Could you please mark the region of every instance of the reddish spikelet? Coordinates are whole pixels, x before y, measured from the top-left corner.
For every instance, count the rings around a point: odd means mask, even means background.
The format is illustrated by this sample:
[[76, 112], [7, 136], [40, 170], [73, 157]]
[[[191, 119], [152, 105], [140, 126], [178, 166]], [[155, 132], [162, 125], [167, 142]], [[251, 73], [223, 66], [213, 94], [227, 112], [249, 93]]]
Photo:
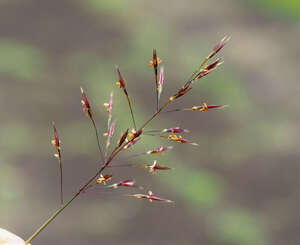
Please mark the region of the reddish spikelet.
[[106, 112], [108, 112], [110, 116], [111, 112], [112, 114], [113, 102], [113, 92], [111, 92], [110, 96], [109, 103], [104, 103], [104, 107], [106, 108]]
[[[170, 135], [165, 137], [172, 141], [174, 141], [180, 143], [187, 143], [193, 145], [198, 145], [198, 144], [191, 141], [187, 139], [185, 139], [181, 136], [177, 136], [177, 135], [173, 133]], [[162, 136], [160, 137], [164, 137], [166, 136]]]
[[187, 83], [174, 95], [169, 98], [169, 101], [173, 101], [178, 98], [184, 95], [193, 88], [191, 87], [192, 83], [190, 82], [188, 83]]
[[109, 145], [110, 147], [111, 140], [114, 134], [115, 126], [115, 122], [113, 122], [110, 126], [109, 130], [107, 134], [106, 147], [105, 157], [107, 156]]
[[53, 125], [54, 138], [51, 142], [52, 144], [58, 151], [60, 148], [60, 142], [59, 138], [54, 122], [52, 123]]
[[153, 150], [147, 151], [146, 154], [159, 154], [171, 149], [173, 149], [173, 147], [171, 146], [166, 147], [162, 146]]
[[193, 106], [193, 107], [189, 109], [184, 109], [186, 110], [201, 111], [206, 111], [212, 109], [218, 109], [223, 108], [226, 106], [224, 105], [207, 105], [206, 103], [202, 103], [204, 104], [200, 106]]
[[138, 141], [142, 138], [138, 137], [136, 138], [135, 138], [129, 141], [129, 142], [124, 148], [124, 149], [128, 149], [129, 148], [138, 142]]
[[157, 86], [158, 96], [158, 100], [160, 100], [161, 92], [162, 94], [164, 79], [164, 69], [162, 66], [160, 69], [159, 78]]
[[102, 184], [106, 185], [106, 182], [110, 180], [111, 180], [112, 176], [111, 174], [102, 175], [101, 173], [100, 177], [95, 181], [99, 184], [104, 183]]
[[148, 171], [153, 174], [155, 174], [157, 170], [171, 170], [171, 168], [169, 168], [169, 167], [157, 164], [157, 163], [156, 159], [153, 164], [149, 165], [151, 164], [137, 164], [138, 167], [146, 168], [150, 170]]
[[157, 58], [156, 49], [153, 49], [153, 59], [151, 60], [149, 65], [152, 67], [154, 67], [156, 70], [158, 66], [162, 61], [158, 56]]
[[113, 184], [107, 187], [110, 187], [117, 188], [121, 186], [128, 187], [137, 187], [139, 186], [135, 185], [136, 181], [135, 180], [128, 179], [124, 180], [123, 180], [119, 182]]
[[180, 128], [181, 127], [174, 127], [172, 128], [167, 128], [162, 130], [162, 132], [177, 133], [189, 132], [189, 130]]
[[110, 127], [108, 134], [108, 138], [111, 139], [113, 136], [114, 135], [115, 123], [113, 122]]
[[154, 195], [152, 191], [148, 191], [148, 195], [143, 194], [139, 194], [129, 195], [135, 197], [139, 199], [148, 199], [150, 202], [155, 201], [167, 202], [169, 203], [173, 202], [173, 201], [163, 198], [159, 197], [155, 195]]
[[217, 43], [213, 49], [213, 50], [209, 56], [208, 55], [208, 59], [212, 58], [215, 55], [223, 48], [230, 39], [230, 37], [225, 36], [222, 40]]
[[161, 91], [164, 83], [164, 68], [162, 67], [161, 66], [160, 70], [158, 84], [159, 84]]
[[83, 111], [86, 113], [88, 117], [92, 118], [92, 114], [90, 105], [87, 97], [85, 92], [84, 91], [82, 87], [80, 87], [82, 98], [81, 102], [83, 107]]
[[200, 70], [200, 72], [193, 78], [193, 82], [194, 81], [198, 80], [206, 76], [216, 69], [217, 67], [223, 63], [220, 58], [218, 59], [214, 62], [206, 66], [204, 69]]
[[60, 146], [61, 142], [58, 135], [54, 122], [51, 124], [53, 124], [53, 128], [54, 138], [55, 139], [51, 140], [51, 144], [53, 145], [57, 152], [57, 153], [54, 154], [55, 157], [58, 158], [59, 162], [60, 165], [61, 163], [61, 148]]
[[132, 129], [130, 134], [129, 132], [129, 139], [132, 140], [133, 140], [141, 135], [143, 131], [143, 129], [141, 129], [137, 131], [134, 129]]
[[206, 76], [212, 72], [213, 70], [214, 72], [215, 67], [214, 69], [206, 70], [208, 71], [205, 70], [201, 71], [194, 79], [194, 81], [198, 80]]
[[216, 68], [218, 66], [222, 64], [223, 63], [221, 59], [222, 58], [218, 58], [216, 61], [208, 65], [204, 68], [205, 71], [209, 71]]
[[119, 87], [120, 88], [126, 89], [125, 88], [125, 81], [120, 72], [119, 68], [117, 68], [118, 77], [119, 79], [117, 83], [117, 84]]
[[120, 138], [117, 144], [117, 147], [120, 147], [125, 141], [127, 137], [129, 129], [128, 128], [125, 132]]
[[56, 149], [56, 153], [54, 155], [58, 160], [59, 165], [60, 177], [60, 193], [61, 205], [63, 205], [63, 180], [62, 163], [61, 149], [60, 144], [61, 142], [58, 135], [54, 122], [52, 123], [53, 127], [54, 138], [51, 142], [55, 149]]

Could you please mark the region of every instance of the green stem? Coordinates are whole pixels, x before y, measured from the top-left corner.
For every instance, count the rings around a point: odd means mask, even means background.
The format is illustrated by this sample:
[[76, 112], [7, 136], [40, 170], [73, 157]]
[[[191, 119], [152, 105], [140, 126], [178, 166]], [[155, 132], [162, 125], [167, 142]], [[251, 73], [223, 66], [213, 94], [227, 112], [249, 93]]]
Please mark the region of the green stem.
[[61, 213], [67, 206], [69, 206], [74, 199], [79, 196], [80, 192], [78, 192], [66, 203], [51, 216], [37, 231], [27, 240], [26, 240], [25, 244], [27, 245], [42, 231]]

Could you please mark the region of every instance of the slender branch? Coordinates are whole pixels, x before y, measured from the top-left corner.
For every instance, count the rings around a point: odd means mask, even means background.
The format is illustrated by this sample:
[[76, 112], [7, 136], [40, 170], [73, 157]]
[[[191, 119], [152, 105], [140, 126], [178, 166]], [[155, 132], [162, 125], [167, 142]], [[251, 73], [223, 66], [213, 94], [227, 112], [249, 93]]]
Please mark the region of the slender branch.
[[44, 223], [31, 237], [26, 240], [25, 244], [27, 245], [42, 231], [59, 215], [65, 208], [71, 204], [71, 202], [81, 193], [76, 193], [70, 200], [59, 209]]
[[135, 131], [137, 127], [136, 128], [136, 124], [134, 116], [132, 107], [130, 99], [126, 89], [124, 89], [124, 92], [128, 103], [132, 119], [134, 126]]
[[47, 220], [43, 224], [36, 232], [34, 232], [32, 236], [26, 240], [25, 244], [27, 245], [42, 231], [61, 213], [66, 207], [70, 205], [72, 201], [76, 199], [85, 189], [105, 168], [105, 165], [100, 168], [100, 169], [94, 176], [90, 178], [88, 182], [82, 186], [76, 194], [66, 203], [60, 208]]
[[99, 136], [95, 121], [93, 117], [90, 117], [91, 120], [95, 131], [97, 142], [98, 147], [100, 155], [101, 160], [104, 164], [105, 162], [104, 155], [102, 150], [101, 148]]
[[156, 89], [156, 111], [160, 110], [159, 109], [159, 100], [158, 85], [158, 76], [157, 67], [155, 68], [154, 66], [155, 79], [156, 87], [155, 91]]
[[61, 205], [62, 207], [64, 203], [63, 194], [63, 174], [62, 163], [60, 151], [59, 152], [60, 157], [58, 158], [59, 164], [60, 180], [60, 193]]

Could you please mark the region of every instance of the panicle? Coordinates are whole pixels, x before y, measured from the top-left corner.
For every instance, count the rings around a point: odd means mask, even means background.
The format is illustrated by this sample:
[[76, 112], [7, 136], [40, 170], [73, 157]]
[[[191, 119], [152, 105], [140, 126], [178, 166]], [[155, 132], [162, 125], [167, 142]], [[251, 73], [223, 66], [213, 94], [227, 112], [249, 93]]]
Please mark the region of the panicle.
[[147, 151], [146, 154], [157, 154], [162, 153], [168, 150], [173, 149], [173, 148], [172, 146], [164, 147], [166, 146], [162, 146], [157, 148], [156, 149]]

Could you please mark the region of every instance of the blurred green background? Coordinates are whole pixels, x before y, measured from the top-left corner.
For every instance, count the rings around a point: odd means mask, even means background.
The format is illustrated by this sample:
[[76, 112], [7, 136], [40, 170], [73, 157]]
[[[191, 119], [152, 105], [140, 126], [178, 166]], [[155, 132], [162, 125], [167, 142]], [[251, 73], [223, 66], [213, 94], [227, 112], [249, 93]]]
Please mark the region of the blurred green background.
[[[225, 62], [219, 69], [194, 86], [192, 91], [174, 104], [171, 108], [186, 107], [203, 103], [231, 105], [227, 109], [205, 113], [191, 112], [163, 114], [151, 124], [151, 129], [179, 126], [192, 130], [185, 136], [199, 143], [198, 147], [187, 145], [175, 145], [175, 150], [156, 159], [176, 170], [152, 176], [142, 169], [113, 168], [114, 179], [133, 178], [156, 194], [176, 201], [174, 205], [154, 203], [128, 198], [124, 194], [136, 192], [127, 189], [87, 194], [77, 200], [35, 240], [32, 244], [153, 244], [260, 245], [299, 244], [300, 216], [297, 211], [300, 204], [299, 130], [300, 114], [298, 70], [300, 58], [299, 40], [300, 36], [300, 2], [296, 0], [234, 0], [212, 1], [192, 0], [183, 1], [59, 0], [46, 1], [32, 0], [1, 0], [0, 5], [0, 152], [0, 226], [26, 238], [59, 206], [58, 167], [50, 141], [52, 136], [51, 121], [55, 121], [62, 141], [66, 199], [96, 170], [98, 155], [95, 138], [90, 124], [81, 109], [79, 85], [85, 88], [95, 112], [98, 126], [104, 133], [107, 121], [103, 103], [108, 101], [110, 91], [114, 91], [116, 100], [113, 117], [117, 120], [116, 137], [130, 125], [129, 112], [122, 93], [116, 86], [115, 64], [119, 66], [127, 82], [133, 101], [137, 121], [139, 125], [153, 113], [155, 108], [153, 72], [148, 65], [154, 47], [164, 62], [166, 81], [162, 100], [166, 99], [178, 89], [215, 45], [225, 34], [233, 37], [222, 53]], [[141, 142], [116, 159], [120, 163], [127, 163], [126, 156], [162, 145], [171, 145], [162, 139], [144, 136]], [[153, 157], [141, 157], [130, 161], [152, 163]]]

